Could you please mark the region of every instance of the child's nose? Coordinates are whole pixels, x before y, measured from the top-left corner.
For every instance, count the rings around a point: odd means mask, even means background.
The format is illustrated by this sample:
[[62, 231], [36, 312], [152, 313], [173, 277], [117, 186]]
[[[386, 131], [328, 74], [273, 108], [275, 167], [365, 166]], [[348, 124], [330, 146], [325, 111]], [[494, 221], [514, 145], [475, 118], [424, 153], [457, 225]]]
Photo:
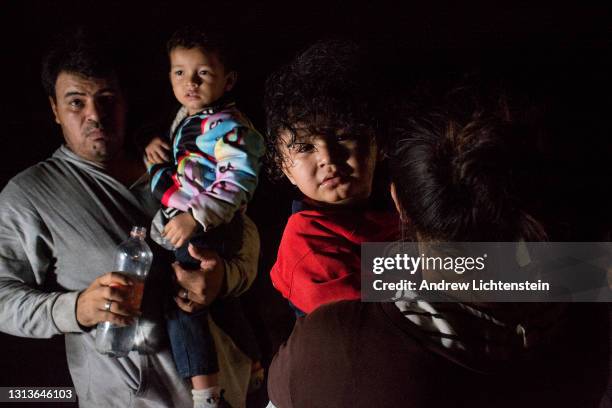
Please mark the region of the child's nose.
[[331, 143], [321, 142], [316, 148], [318, 156], [318, 162], [321, 167], [326, 165], [333, 164], [337, 164], [342, 161], [343, 155], [340, 147], [336, 143]]
[[200, 85], [202, 81], [198, 75], [193, 75], [188, 78], [187, 86], [192, 87], [196, 87]]
[[330, 152], [326, 146], [319, 146], [316, 151], [317, 153], [317, 161], [320, 167], [330, 164], [331, 160]]
[[318, 163], [321, 168], [327, 165], [333, 164], [337, 164], [338, 159], [338, 155], [334, 148], [328, 144], [323, 144], [317, 147], [317, 153]]

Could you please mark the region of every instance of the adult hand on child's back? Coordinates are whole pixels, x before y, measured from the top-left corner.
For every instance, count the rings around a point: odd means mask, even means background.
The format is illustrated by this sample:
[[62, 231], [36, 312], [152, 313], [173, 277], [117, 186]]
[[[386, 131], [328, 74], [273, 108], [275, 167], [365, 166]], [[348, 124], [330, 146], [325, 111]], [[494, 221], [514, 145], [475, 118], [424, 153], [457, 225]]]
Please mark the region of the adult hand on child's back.
[[221, 291], [225, 276], [225, 263], [215, 251], [199, 248], [189, 244], [189, 252], [192, 257], [200, 261], [200, 269], [194, 270], [187, 270], [182, 268], [177, 261], [172, 265], [176, 276], [177, 282], [181, 288], [175, 298], [176, 303], [183, 311], [192, 312], [197, 310], [212, 303]]
[[99, 277], [91, 283], [91, 285], [78, 295], [76, 309], [76, 317], [79, 324], [84, 327], [92, 327], [98, 323], [106, 321], [122, 326], [124, 326], [132, 323], [134, 317], [140, 313], [131, 307], [130, 302], [130, 288], [133, 284], [131, 278], [118, 272], [109, 272]]
[[170, 161], [169, 150], [170, 152], [170, 145], [159, 137], [154, 137], [145, 148], [145, 155], [148, 162], [152, 164], [159, 164]]
[[196, 231], [198, 226], [198, 224], [191, 214], [187, 213], [181, 213], [170, 220], [164, 228], [162, 236], [172, 244], [176, 249], [186, 244]]

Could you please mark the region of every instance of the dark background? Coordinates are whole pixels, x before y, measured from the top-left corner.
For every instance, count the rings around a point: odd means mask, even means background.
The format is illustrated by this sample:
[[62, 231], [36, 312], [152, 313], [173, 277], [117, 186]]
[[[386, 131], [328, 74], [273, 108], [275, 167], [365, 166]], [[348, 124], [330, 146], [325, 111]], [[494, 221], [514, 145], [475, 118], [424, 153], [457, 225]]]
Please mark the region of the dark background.
[[[555, 2], [535, 4], [514, 2], [463, 2], [450, 5], [409, 2], [390, 3], [375, 1], [362, 6], [351, 2], [278, 2], [261, 4], [226, 1], [142, 2], [81, 0], [77, 1], [3, 2], [0, 23], [2, 101], [0, 107], [3, 145], [0, 149], [0, 186], [19, 171], [46, 157], [61, 143], [61, 134], [54, 122], [39, 80], [41, 55], [55, 32], [76, 25], [105, 25], [110, 36], [118, 41], [118, 52], [125, 61], [131, 132], [170, 116], [175, 105], [167, 78], [167, 63], [163, 44], [177, 26], [198, 21], [203, 27], [221, 28], [237, 44], [241, 59], [237, 97], [241, 109], [263, 130], [262, 101], [263, 83], [268, 74], [315, 40], [333, 37], [351, 39], [368, 44], [379, 72], [363, 79], [367, 81], [392, 81], [398, 90], [407, 90], [423, 79], [444, 86], [469, 74], [503, 86], [538, 107], [538, 116], [546, 131], [543, 140], [540, 171], [544, 178], [544, 215], [556, 241], [610, 240], [610, 140], [612, 16], [604, 2], [563, 4]], [[249, 210], [262, 234], [261, 274], [246, 300], [268, 357], [288, 333], [292, 322], [284, 303], [272, 289], [267, 276], [290, 206], [291, 189], [273, 184], [264, 179]], [[0, 333], [0, 385], [70, 385], [64, 362], [62, 339], [42, 340], [18, 339]]]

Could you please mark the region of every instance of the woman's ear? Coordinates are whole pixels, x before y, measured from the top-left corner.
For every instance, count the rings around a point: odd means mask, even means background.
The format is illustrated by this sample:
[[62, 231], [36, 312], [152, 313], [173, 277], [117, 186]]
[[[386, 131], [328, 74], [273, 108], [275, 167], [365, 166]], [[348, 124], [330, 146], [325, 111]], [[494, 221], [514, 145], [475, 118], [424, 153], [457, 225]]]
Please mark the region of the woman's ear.
[[390, 186], [390, 190], [391, 196], [396, 208], [397, 212], [399, 213], [400, 219], [403, 222], [407, 222], [408, 218], [405, 213], [402, 207], [398, 198], [397, 193], [396, 186], [394, 182], [391, 182]]

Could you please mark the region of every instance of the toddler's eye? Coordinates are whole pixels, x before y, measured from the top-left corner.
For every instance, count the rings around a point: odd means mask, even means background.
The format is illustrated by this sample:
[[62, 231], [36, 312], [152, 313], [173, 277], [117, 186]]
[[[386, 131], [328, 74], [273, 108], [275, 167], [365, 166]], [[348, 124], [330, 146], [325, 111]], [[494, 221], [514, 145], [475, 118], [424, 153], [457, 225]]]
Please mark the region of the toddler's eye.
[[209, 74], [210, 73], [206, 70], [201, 70], [200, 72], [199, 70], [199, 75], [204, 76]]
[[345, 141], [351, 141], [356, 139], [356, 136], [352, 133], [345, 133], [343, 134], [335, 135], [336, 141], [340, 142]]
[[174, 73], [175, 76], [181, 76], [183, 75], [183, 71], [181, 70], [176, 70]]
[[314, 149], [314, 145], [309, 143], [296, 143], [293, 148], [297, 153], [308, 153], [313, 151]]

